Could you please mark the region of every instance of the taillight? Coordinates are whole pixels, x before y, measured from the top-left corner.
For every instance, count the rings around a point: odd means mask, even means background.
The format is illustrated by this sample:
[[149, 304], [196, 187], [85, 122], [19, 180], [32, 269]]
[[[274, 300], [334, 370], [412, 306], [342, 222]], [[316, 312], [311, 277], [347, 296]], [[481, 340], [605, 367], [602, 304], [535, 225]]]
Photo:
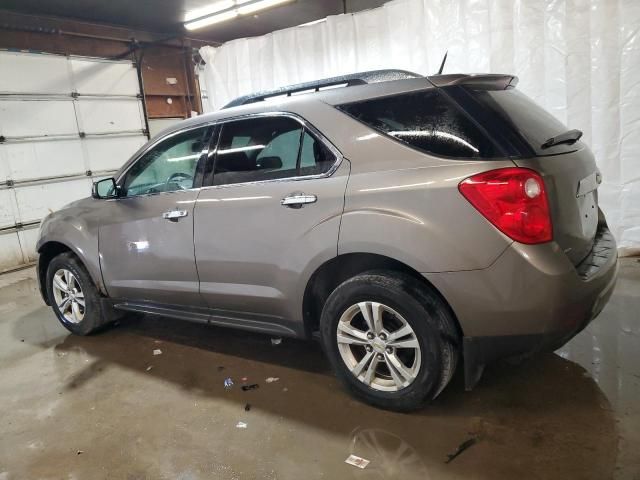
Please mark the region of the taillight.
[[502, 232], [517, 242], [528, 244], [536, 244], [552, 241], [552, 225], [544, 182], [541, 176], [533, 170], [522, 168], [503, 168], [484, 172], [465, 179], [459, 185], [459, 191], [477, 210]]

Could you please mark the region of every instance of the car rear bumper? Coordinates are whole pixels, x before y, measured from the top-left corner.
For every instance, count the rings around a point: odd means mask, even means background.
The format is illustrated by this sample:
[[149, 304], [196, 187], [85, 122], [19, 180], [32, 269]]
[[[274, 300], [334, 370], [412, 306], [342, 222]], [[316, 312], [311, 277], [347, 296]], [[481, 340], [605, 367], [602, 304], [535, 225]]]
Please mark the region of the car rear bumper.
[[580, 265], [574, 266], [555, 242], [539, 245], [512, 244], [488, 269], [463, 272], [454, 272], [424, 275], [444, 296], [456, 314], [464, 334], [463, 344], [465, 361], [465, 375], [467, 387], [473, 386], [478, 379], [484, 365], [501, 358], [557, 349], [588, 325], [602, 310], [612, 294], [617, 276], [617, 252], [615, 242], [606, 225], [600, 225], [591, 254]]

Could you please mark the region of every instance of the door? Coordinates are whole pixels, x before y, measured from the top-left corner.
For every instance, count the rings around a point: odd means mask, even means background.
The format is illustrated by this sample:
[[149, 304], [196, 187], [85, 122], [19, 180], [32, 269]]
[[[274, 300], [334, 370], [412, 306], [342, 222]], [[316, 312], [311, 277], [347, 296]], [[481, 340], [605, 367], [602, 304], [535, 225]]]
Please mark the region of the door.
[[198, 166], [206, 158], [210, 127], [200, 127], [171, 135], [162, 140], [141, 156], [118, 181], [123, 196], [110, 201], [109, 217], [100, 228], [99, 238], [100, 258], [103, 277], [109, 295], [118, 298], [167, 304], [198, 306], [202, 304], [199, 293], [197, 272], [195, 264], [193, 242], [193, 210], [202, 180]]
[[280, 329], [283, 334], [301, 333], [302, 329], [302, 299], [306, 278], [323, 262], [336, 256], [340, 220], [344, 204], [344, 195], [350, 167], [346, 160], [341, 162], [339, 153], [315, 132], [304, 127], [300, 120], [287, 116], [265, 116], [223, 123], [219, 138], [212, 177], [203, 189], [196, 203], [194, 240], [202, 295], [208, 306], [217, 309], [220, 317], [240, 318], [247, 322], [246, 327], [259, 329], [266, 324], [271, 331]]

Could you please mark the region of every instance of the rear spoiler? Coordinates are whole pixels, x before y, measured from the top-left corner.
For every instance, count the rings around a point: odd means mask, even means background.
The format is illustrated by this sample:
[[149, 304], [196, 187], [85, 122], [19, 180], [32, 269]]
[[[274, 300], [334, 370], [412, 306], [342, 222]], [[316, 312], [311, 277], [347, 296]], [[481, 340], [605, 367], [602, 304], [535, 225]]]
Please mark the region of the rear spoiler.
[[504, 90], [510, 88], [515, 88], [518, 82], [518, 77], [513, 75], [497, 74], [447, 74], [443, 75], [427, 76], [428, 81], [435, 86], [440, 87], [458, 85], [470, 86], [476, 89], [491, 90]]

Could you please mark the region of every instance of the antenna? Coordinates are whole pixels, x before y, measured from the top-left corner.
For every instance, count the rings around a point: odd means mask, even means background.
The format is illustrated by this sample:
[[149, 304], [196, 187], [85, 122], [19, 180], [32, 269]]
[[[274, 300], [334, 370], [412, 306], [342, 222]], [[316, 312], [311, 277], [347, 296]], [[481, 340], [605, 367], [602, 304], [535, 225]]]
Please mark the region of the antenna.
[[447, 58], [448, 52], [448, 50], [447, 49], [444, 56], [439, 70], [437, 73], [438, 75], [442, 74]]

